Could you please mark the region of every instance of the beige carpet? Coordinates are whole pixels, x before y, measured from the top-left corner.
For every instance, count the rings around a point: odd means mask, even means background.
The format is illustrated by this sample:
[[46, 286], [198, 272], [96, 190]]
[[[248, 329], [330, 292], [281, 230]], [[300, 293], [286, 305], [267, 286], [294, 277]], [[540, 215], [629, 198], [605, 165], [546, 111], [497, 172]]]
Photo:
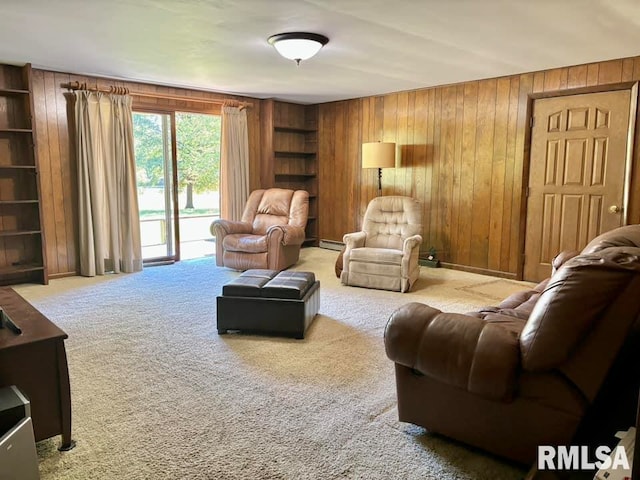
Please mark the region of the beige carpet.
[[337, 252], [313, 248], [304, 250], [296, 269], [314, 271], [321, 281], [321, 311], [304, 340], [232, 335], [218, 336], [215, 327], [215, 299], [223, 284], [239, 274], [216, 266], [211, 258], [146, 269], [141, 273], [114, 275], [93, 279], [76, 277], [52, 281], [49, 286], [25, 285], [16, 289], [69, 334], [67, 349], [71, 379], [75, 449], [67, 453], [57, 452], [58, 438], [38, 443], [42, 479], [430, 479], [521, 479], [525, 471], [417, 427], [397, 422], [393, 365], [384, 355], [383, 328], [393, 310], [409, 301], [421, 301], [442, 309], [461, 312], [496, 302], [496, 298], [526, 288], [527, 284], [501, 280], [487, 291], [483, 286], [497, 279], [468, 273], [424, 267], [414, 292], [403, 294], [341, 286], [332, 271]]

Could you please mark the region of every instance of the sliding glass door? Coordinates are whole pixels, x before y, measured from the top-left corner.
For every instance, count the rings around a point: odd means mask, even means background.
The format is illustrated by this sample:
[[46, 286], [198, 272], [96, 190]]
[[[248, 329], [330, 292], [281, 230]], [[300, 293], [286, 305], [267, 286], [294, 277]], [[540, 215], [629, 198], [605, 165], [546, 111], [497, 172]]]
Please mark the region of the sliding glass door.
[[219, 115], [195, 113], [175, 112], [176, 130], [178, 199], [179, 208], [180, 250], [182, 259], [194, 258], [215, 255], [215, 243], [210, 231], [210, 225], [219, 215], [219, 182], [221, 119]]
[[215, 243], [210, 231], [211, 222], [219, 217], [219, 178], [221, 119], [219, 115], [179, 112], [133, 112], [135, 150], [143, 258], [146, 263], [165, 262], [215, 255]]
[[179, 260], [179, 232], [177, 227], [176, 216], [174, 182], [175, 178], [173, 136], [175, 125], [173, 115], [169, 113], [150, 113], [134, 112], [133, 116], [135, 149], [143, 260], [147, 262]]

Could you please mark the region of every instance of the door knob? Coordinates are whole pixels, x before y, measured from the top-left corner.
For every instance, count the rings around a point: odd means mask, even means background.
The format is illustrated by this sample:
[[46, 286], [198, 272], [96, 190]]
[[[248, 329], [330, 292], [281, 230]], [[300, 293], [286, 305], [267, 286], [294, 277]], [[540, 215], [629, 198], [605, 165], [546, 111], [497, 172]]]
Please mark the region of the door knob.
[[613, 214], [619, 213], [621, 210], [621, 208], [620, 207], [616, 205], [613, 205], [608, 208], [609, 212]]

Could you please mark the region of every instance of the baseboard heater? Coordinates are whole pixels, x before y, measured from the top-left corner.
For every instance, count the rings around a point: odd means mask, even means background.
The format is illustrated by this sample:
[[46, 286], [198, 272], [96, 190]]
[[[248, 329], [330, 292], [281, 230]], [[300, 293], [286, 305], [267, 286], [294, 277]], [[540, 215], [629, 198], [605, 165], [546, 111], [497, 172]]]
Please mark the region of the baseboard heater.
[[344, 243], [332, 240], [322, 239], [321, 239], [319, 243], [319, 247], [322, 248], [338, 251], [342, 251], [344, 247]]

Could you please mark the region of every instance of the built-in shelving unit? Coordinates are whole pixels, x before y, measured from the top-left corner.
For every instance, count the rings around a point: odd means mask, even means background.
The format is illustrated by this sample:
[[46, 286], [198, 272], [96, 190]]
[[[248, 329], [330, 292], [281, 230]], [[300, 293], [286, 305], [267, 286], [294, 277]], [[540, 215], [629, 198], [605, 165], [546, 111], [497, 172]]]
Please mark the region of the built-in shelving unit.
[[0, 64], [0, 285], [5, 285], [28, 282], [47, 283], [47, 276], [43, 234], [41, 222], [40, 188], [38, 174], [38, 167], [33, 120], [33, 101], [31, 91], [31, 65], [20, 67]]
[[318, 114], [317, 107], [312, 105], [301, 105], [268, 99], [263, 101], [262, 110], [262, 149], [263, 155], [261, 181], [263, 188], [274, 187], [307, 190], [309, 194], [309, 215], [307, 224], [305, 245], [318, 245], [318, 188], [317, 173], [318, 169], [317, 148], [317, 136]]

